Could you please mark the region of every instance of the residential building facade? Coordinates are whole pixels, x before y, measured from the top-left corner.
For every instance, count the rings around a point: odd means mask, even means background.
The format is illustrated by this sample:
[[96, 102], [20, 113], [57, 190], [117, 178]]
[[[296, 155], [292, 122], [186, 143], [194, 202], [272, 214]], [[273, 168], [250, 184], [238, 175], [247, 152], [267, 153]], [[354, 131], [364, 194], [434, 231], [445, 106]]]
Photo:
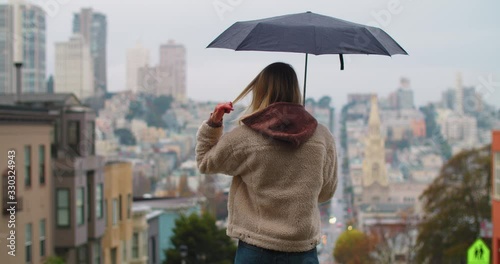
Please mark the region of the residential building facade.
[[106, 220], [106, 230], [103, 238], [104, 264], [127, 263], [131, 257], [131, 249], [133, 221], [132, 218], [132, 164], [125, 162], [108, 162], [105, 167], [105, 190], [104, 194], [107, 219]]
[[[53, 227], [54, 215], [52, 210], [53, 204], [52, 186], [53, 182], [51, 162], [50, 157], [51, 135], [54, 119], [46, 110], [33, 110], [26, 107], [14, 106], [0, 106], [0, 150], [4, 157], [0, 166], [1, 181], [0, 196], [2, 200], [2, 212], [0, 216], [0, 232], [3, 243], [2, 250], [0, 250], [0, 262], [16, 264], [27, 263], [42, 263], [49, 256], [54, 254], [53, 248], [54, 244]], [[16, 242], [13, 247], [9, 247], [12, 241]]]
[[131, 247], [131, 257], [128, 264], [148, 264], [148, 224], [146, 216], [150, 211], [150, 208], [146, 206], [138, 206], [134, 205], [132, 208], [133, 218], [133, 229]]

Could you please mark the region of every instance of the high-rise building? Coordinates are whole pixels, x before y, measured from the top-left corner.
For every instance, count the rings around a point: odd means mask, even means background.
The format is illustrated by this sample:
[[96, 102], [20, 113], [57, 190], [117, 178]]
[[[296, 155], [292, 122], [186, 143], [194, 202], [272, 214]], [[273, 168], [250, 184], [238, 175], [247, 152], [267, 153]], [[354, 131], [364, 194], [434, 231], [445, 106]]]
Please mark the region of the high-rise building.
[[96, 95], [104, 95], [107, 91], [107, 58], [106, 60], [107, 52], [106, 46], [107, 44], [107, 22], [105, 14], [93, 11], [91, 8], [83, 8], [80, 13], [74, 14], [73, 23], [73, 33], [77, 33], [81, 35], [90, 50], [90, 53], [92, 57], [94, 66], [93, 73], [94, 86]]
[[47, 93], [52, 94], [54, 93], [54, 80], [53, 75], [50, 75], [48, 79], [47, 80]]
[[456, 103], [458, 99], [457, 94], [457, 89], [450, 89], [446, 90], [442, 93], [441, 106], [445, 108], [459, 112], [459, 108], [462, 108], [464, 113], [470, 114], [482, 111], [483, 107], [483, 102], [482, 98], [479, 93], [477, 93], [475, 87], [463, 87], [462, 90], [463, 104], [458, 104]]
[[166, 95], [172, 95], [175, 100], [180, 101], [186, 101], [186, 50], [184, 45], [178, 44], [171, 40], [168, 43], [160, 46], [160, 59], [159, 68], [162, 82], [160, 83], [159, 92]]
[[55, 54], [55, 71], [54, 92], [61, 93], [73, 93], [81, 100], [94, 96], [95, 92], [93, 78], [93, 64], [89, 49], [82, 36], [77, 34], [71, 37], [67, 42], [62, 42], [56, 43]]
[[401, 81], [400, 87], [397, 91], [397, 96], [398, 108], [399, 110], [404, 109], [413, 109], [414, 107], [414, 96], [413, 91], [410, 87], [410, 83], [409, 79], [405, 78], [402, 78]]
[[147, 67], [149, 65], [150, 55], [150, 51], [139, 43], [138, 42], [134, 48], [128, 49], [127, 54], [127, 64], [126, 68], [127, 82], [126, 86], [128, 91], [136, 92], [141, 91], [143, 87], [138, 87], [139, 85], [138, 79], [139, 69], [143, 67]]
[[22, 33], [14, 33], [14, 10], [12, 5], [0, 5], [0, 94], [6, 94], [15, 93], [15, 73], [13, 57], [14, 45], [16, 41], [22, 41], [24, 50], [22, 70], [22, 93], [46, 93], [46, 23], [44, 10], [35, 4], [21, 3], [22, 21]]
[[394, 92], [389, 95], [388, 100], [389, 108], [394, 109], [401, 110], [408, 109], [412, 109], [415, 107], [414, 104], [414, 96], [413, 91], [410, 87], [410, 83], [409, 79], [405, 78], [401, 78], [400, 85], [400, 87]]

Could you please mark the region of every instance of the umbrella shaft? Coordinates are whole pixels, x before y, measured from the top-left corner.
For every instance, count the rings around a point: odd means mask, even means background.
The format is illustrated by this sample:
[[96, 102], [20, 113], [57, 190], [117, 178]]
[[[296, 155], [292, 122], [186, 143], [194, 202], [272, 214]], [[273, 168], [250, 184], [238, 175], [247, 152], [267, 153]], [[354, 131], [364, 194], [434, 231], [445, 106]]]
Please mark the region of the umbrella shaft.
[[304, 80], [304, 84], [303, 91], [304, 89], [303, 96], [303, 104], [305, 107], [306, 95], [306, 91], [307, 77], [307, 73], [308, 57], [308, 53], [306, 53], [305, 56], [305, 67]]

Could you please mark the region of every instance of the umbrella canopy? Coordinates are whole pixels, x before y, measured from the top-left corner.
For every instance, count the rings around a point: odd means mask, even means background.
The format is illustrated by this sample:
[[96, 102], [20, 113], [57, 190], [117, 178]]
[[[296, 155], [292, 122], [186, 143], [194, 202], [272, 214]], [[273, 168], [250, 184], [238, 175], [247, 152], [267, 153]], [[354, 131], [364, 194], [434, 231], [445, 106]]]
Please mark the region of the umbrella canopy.
[[336, 54], [340, 54], [341, 68], [343, 70], [343, 54], [374, 54], [391, 56], [397, 54], [408, 54], [405, 50], [393, 39], [381, 29], [309, 12], [293, 14], [251, 21], [237, 22], [226, 30], [207, 46], [207, 48], [224, 48], [236, 50], [271, 51], [306, 53], [306, 59], [304, 85], [304, 100], [305, 94], [307, 71], [307, 55]]

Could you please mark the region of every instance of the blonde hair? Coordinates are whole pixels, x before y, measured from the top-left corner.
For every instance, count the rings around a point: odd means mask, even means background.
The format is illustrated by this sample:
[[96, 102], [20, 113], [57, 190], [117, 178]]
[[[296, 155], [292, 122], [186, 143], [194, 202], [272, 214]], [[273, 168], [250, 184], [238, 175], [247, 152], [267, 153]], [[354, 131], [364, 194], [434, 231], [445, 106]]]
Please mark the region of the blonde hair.
[[302, 104], [302, 98], [298, 82], [297, 76], [293, 68], [288, 64], [280, 62], [276, 62], [269, 65], [262, 70], [233, 101], [233, 105], [245, 97], [248, 93], [252, 92], [252, 100], [250, 104], [240, 117], [237, 119], [239, 124], [241, 124], [241, 120], [250, 115], [267, 107], [271, 104], [277, 102], [287, 102], [299, 104]]

